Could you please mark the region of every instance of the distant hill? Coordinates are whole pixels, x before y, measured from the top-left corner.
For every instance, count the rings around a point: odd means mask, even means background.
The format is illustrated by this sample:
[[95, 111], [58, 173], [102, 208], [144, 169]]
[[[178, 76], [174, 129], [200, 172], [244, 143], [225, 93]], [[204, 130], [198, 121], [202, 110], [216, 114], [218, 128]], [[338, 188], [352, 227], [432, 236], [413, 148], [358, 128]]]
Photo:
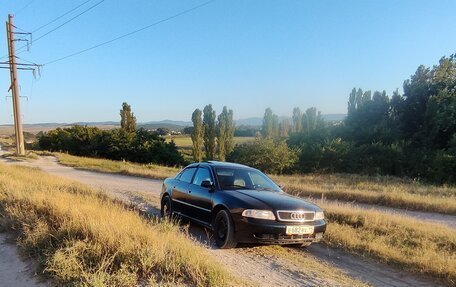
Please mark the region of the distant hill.
[[[41, 131], [46, 132], [60, 127], [61, 128], [68, 127], [76, 125], [84, 125], [97, 127], [104, 130], [113, 129], [119, 127], [119, 122], [114, 122], [108, 121], [110, 122], [88, 122], [66, 123], [49, 123], [27, 124], [23, 125], [24, 132], [28, 132], [33, 134], [37, 134]], [[10, 135], [14, 134], [14, 129], [13, 125], [0, 125], [0, 135]]]
[[192, 122], [180, 121], [166, 120], [162, 120], [164, 121], [153, 121], [141, 123], [138, 123], [138, 127], [141, 127], [147, 129], [154, 130], [160, 128], [167, 129], [175, 131], [182, 131], [183, 128], [190, 126], [192, 126]]
[[[119, 122], [113, 121], [105, 121], [101, 122], [87, 122], [65, 123], [48, 123], [28, 124], [24, 124], [24, 131], [36, 134], [41, 131], [45, 132], [60, 127], [67, 127], [75, 125], [84, 125], [97, 127], [101, 129], [111, 129], [119, 127]], [[186, 121], [163, 120], [161, 121], [153, 121], [138, 123], [138, 127], [154, 130], [154, 129], [163, 128], [177, 131], [181, 131], [184, 127], [192, 126], [192, 122]], [[234, 120], [237, 126], [261, 126], [262, 124], [263, 118], [259, 117], [252, 117], [250, 118]], [[344, 114], [327, 114], [323, 115], [324, 119], [329, 122], [336, 122], [341, 121], [347, 116]], [[12, 125], [0, 125], [0, 135], [10, 135], [14, 133], [14, 129]]]

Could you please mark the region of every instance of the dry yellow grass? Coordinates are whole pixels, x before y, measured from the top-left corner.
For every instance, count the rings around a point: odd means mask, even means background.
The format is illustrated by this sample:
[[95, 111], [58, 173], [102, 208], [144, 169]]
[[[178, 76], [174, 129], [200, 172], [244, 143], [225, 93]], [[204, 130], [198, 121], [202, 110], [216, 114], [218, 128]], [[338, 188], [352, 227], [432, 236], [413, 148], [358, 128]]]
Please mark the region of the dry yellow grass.
[[18, 242], [27, 252], [38, 259], [42, 266], [44, 273], [54, 278], [59, 284], [81, 286], [133, 286], [141, 282], [147, 282], [151, 285], [166, 283], [200, 286], [216, 286], [239, 285], [236, 281], [208, 256], [203, 247], [190, 240], [186, 234], [179, 231], [178, 227], [168, 222], [148, 221], [119, 203], [82, 185], [47, 175], [36, 169], [0, 164], [0, 226], [15, 231], [19, 238]]
[[274, 180], [285, 186], [285, 190], [291, 194], [306, 197], [310, 196], [316, 198], [338, 199], [339, 200], [381, 205], [413, 210], [429, 211], [450, 214], [456, 214], [456, 187], [442, 186], [437, 186], [422, 184], [409, 180], [383, 176], [373, 177], [354, 175], [333, 174], [331, 175], [302, 175], [280, 176], [273, 176]]
[[332, 246], [339, 247], [357, 253], [379, 259], [385, 262], [398, 265], [412, 271], [429, 275], [441, 279], [450, 286], [456, 285], [456, 231], [443, 225], [428, 223], [399, 215], [386, 213], [378, 211], [361, 209], [345, 204], [338, 204], [321, 201], [317, 204], [322, 207], [329, 222], [324, 242]]
[[157, 179], [163, 179], [174, 176], [179, 172], [179, 168], [168, 167], [152, 164], [145, 165], [126, 162], [103, 159], [75, 156], [63, 153], [53, 153], [58, 159], [61, 164], [77, 168], [95, 171], [121, 174], [146, 177]]
[[38, 155], [33, 151], [26, 151], [26, 154], [23, 156], [17, 155], [13, 152], [6, 153], [0, 156], [2, 157], [10, 160], [17, 161], [22, 161], [33, 160], [38, 159]]

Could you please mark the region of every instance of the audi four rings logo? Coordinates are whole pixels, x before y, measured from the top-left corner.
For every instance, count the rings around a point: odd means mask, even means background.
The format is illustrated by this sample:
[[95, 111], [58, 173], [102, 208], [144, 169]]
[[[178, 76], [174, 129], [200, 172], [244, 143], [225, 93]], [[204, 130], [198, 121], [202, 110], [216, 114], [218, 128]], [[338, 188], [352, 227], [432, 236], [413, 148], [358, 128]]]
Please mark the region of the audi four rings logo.
[[305, 214], [301, 212], [293, 212], [292, 214], [291, 212], [290, 218], [296, 220], [301, 220], [305, 218]]

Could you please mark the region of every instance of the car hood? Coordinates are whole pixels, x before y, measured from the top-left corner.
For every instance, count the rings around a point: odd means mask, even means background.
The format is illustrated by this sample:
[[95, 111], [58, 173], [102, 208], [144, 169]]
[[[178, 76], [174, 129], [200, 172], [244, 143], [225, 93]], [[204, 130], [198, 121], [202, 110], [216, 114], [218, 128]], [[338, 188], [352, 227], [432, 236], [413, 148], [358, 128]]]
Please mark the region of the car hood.
[[299, 210], [316, 211], [320, 211], [321, 209], [315, 205], [298, 197], [292, 196], [284, 192], [271, 191], [259, 190], [234, 190], [238, 198], [247, 202], [252, 203], [255, 201], [258, 201], [265, 205], [270, 209], [275, 210]]

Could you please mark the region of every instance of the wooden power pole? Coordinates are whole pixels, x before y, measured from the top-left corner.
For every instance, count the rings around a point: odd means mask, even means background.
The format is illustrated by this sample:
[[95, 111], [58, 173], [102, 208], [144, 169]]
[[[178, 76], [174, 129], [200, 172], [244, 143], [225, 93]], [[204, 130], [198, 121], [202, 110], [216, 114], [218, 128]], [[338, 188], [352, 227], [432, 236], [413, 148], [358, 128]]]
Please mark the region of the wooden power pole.
[[9, 59], [9, 63], [11, 82], [10, 90], [12, 91], [13, 107], [14, 120], [16, 143], [16, 151], [17, 155], [24, 156], [25, 154], [25, 148], [23, 132], [22, 123], [22, 117], [20, 109], [20, 103], [19, 88], [17, 72], [15, 51], [14, 28], [12, 21], [13, 16], [10, 13], [8, 16], [8, 21], [6, 22], [7, 34], [8, 45]]

